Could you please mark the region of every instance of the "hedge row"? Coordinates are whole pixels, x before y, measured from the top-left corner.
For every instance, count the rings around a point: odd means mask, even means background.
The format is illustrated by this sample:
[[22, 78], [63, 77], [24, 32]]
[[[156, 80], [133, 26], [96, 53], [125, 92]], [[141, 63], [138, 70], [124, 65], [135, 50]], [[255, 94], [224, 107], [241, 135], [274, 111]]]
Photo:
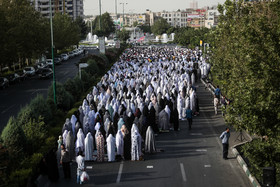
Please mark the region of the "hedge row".
[[38, 165], [44, 157], [51, 149], [56, 148], [56, 141], [58, 136], [61, 132], [61, 127], [65, 120], [65, 118], [71, 116], [81, 104], [83, 99], [90, 89], [95, 85], [122, 53], [125, 48], [124, 47], [120, 49], [108, 49], [105, 55], [90, 55], [80, 61], [82, 63], [87, 62], [89, 65], [82, 73], [81, 80], [77, 74], [73, 79], [68, 79], [64, 84], [58, 83], [56, 85], [56, 92], [57, 104], [55, 105], [53, 101], [53, 86], [49, 87], [47, 99], [40, 95], [33, 99], [29, 104], [22, 108], [16, 117], [11, 117], [8, 122], [1, 135], [0, 144], [0, 154], [2, 171], [0, 171], [1, 184], [12, 186], [25, 186], [36, 179], [40, 171], [38, 169]]

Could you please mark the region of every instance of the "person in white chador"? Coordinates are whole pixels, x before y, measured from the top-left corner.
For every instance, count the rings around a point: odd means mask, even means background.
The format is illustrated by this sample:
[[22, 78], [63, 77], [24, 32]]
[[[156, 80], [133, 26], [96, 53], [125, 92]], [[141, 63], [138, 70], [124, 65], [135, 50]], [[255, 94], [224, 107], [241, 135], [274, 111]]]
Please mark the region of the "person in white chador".
[[75, 145], [76, 147], [75, 152], [76, 150], [76, 154], [80, 151], [82, 151], [83, 153], [84, 149], [84, 139], [85, 139], [82, 129], [80, 128], [77, 134], [77, 136], [76, 145]]
[[150, 153], [154, 153], [156, 152], [155, 139], [154, 133], [151, 126], [149, 126], [146, 132], [145, 148], [145, 152]]
[[116, 143], [117, 151], [117, 155], [121, 155], [119, 156], [123, 157], [124, 145], [123, 135], [121, 131], [122, 130], [118, 130], [117, 134], [116, 135]]
[[131, 141], [131, 160], [135, 161], [136, 160], [140, 160], [141, 152], [141, 136], [137, 130], [136, 130], [132, 132]]
[[107, 144], [107, 149], [108, 161], [110, 162], [115, 161], [115, 151], [116, 145], [115, 147], [116, 141], [112, 134], [110, 134], [106, 140]]
[[93, 142], [93, 138], [90, 132], [89, 132], [86, 137], [85, 140], [85, 145], [84, 143], [85, 151], [85, 160], [88, 161], [93, 160], [93, 149], [94, 147]]

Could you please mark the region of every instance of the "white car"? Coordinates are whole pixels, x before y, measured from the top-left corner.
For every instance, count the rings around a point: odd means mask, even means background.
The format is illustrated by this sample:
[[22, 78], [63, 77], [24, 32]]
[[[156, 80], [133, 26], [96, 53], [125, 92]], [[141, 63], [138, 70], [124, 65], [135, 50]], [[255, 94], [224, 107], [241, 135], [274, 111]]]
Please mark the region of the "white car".
[[53, 65], [53, 63], [52, 59], [47, 59], [46, 61], [47, 65]]
[[35, 75], [35, 71], [34, 67], [25, 67], [23, 71], [27, 76], [34, 76]]
[[61, 56], [63, 59], [65, 61], [69, 59], [69, 56], [67, 54], [63, 53], [62, 55], [61, 53]]
[[72, 58], [75, 56], [74, 52], [70, 51], [68, 54], [69, 57]]

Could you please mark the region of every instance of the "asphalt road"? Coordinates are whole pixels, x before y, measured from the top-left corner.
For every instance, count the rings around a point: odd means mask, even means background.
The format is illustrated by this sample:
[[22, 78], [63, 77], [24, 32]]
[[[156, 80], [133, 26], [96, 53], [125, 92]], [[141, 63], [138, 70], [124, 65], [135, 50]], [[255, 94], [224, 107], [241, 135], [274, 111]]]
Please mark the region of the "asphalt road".
[[[156, 138], [157, 149], [165, 150], [161, 152], [151, 155], [145, 155], [145, 161], [130, 161], [107, 163], [101, 163], [91, 162], [85, 164], [90, 167], [86, 170], [90, 176], [90, 180], [82, 186], [101, 186], [156, 187], [179, 187], [183, 186], [192, 187], [251, 187], [252, 185], [230, 150], [228, 161], [222, 159], [222, 146], [219, 136], [226, 126], [221, 114], [215, 115], [212, 101], [213, 97], [205, 90], [203, 85], [200, 82], [197, 86], [197, 94], [199, 98], [200, 110], [200, 115], [196, 116], [193, 121], [193, 130], [188, 130], [186, 121], [180, 121], [180, 131], [176, 132], [172, 131], [168, 133], [161, 133]], [[72, 163], [72, 180], [66, 180], [63, 178], [62, 169], [60, 168], [61, 177], [58, 183], [50, 184], [51, 187], [56, 186], [77, 186], [75, 182], [76, 178], [76, 164]], [[232, 136], [230, 140], [230, 147], [235, 143], [236, 132], [231, 132]]]
[[[11, 116], [16, 116], [20, 109], [30, 102], [33, 98], [40, 94], [47, 96], [48, 88], [52, 83], [52, 79], [41, 80], [36, 76], [28, 79], [18, 84], [12, 85], [8, 88], [0, 91], [0, 131], [1, 133], [8, 121]], [[72, 78], [78, 73], [78, 67], [74, 64], [77, 62], [84, 56], [80, 55], [62, 63], [61, 65], [55, 66], [56, 76], [56, 81], [59, 82], [64, 83], [67, 79]], [[91, 53], [98, 53], [98, 50], [94, 49], [89, 49], [88, 52]]]

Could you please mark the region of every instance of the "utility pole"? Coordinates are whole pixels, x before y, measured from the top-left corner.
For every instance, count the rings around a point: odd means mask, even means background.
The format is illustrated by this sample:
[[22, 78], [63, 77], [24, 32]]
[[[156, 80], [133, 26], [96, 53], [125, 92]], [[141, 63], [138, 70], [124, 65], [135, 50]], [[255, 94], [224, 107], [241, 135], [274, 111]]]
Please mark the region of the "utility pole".
[[124, 16], [124, 5], [129, 3], [119, 3], [123, 5], [123, 28], [124, 26], [124, 19], [125, 21]]
[[101, 32], [101, 0], [99, 0], [99, 10], [100, 14], [99, 21], [99, 29]]
[[53, 36], [53, 31], [52, 16], [52, 5], [51, 0], [49, 0], [50, 16], [51, 37], [51, 45], [52, 61], [53, 77], [53, 87], [54, 101], [55, 106], [56, 104], [56, 83], [55, 72], [54, 57], [54, 51]]
[[115, 0], [115, 8], [116, 20], [118, 20], [117, 9], [117, 0]]

